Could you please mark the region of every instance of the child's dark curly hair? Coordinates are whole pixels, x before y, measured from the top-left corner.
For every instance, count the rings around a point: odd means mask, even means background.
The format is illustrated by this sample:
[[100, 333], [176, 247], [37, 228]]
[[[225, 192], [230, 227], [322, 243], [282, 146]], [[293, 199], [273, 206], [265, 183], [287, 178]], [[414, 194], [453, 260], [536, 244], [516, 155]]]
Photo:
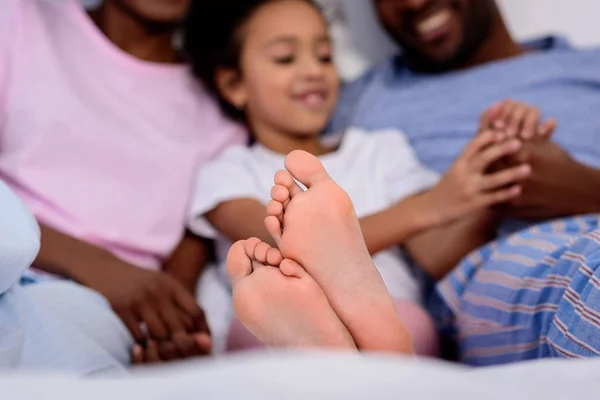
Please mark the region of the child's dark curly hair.
[[[194, 0], [189, 13], [184, 43], [185, 50], [191, 62], [194, 75], [199, 78], [210, 93], [217, 98], [222, 109], [227, 116], [235, 120], [245, 122], [244, 112], [237, 109], [220, 95], [216, 80], [215, 74], [218, 68], [230, 68], [234, 70], [239, 70], [240, 57], [242, 49], [243, 31], [246, 24], [258, 9], [268, 3], [281, 0]], [[320, 10], [313, 0], [303, 0], [316, 8]]]

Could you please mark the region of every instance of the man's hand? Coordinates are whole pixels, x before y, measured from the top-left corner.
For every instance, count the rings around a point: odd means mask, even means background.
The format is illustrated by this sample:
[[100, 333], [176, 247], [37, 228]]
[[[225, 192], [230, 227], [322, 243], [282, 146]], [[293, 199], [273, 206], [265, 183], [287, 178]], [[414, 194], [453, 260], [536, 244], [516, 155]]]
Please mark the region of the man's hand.
[[483, 113], [480, 119], [478, 131], [480, 133], [491, 129], [504, 132], [507, 138], [519, 138], [523, 140], [529, 140], [538, 137], [549, 138], [556, 128], [556, 121], [553, 119], [548, 119], [542, 123], [540, 119], [541, 115], [538, 108], [521, 102], [516, 102], [512, 100], [507, 100], [503, 102], [494, 104]]
[[102, 269], [90, 269], [81, 279], [81, 283], [105, 296], [138, 343], [145, 344], [150, 340], [157, 341], [162, 360], [185, 358], [210, 353], [210, 347], [202, 348], [193, 335], [202, 334], [209, 335], [209, 330], [202, 310], [196, 303], [195, 299], [182, 284], [168, 274], [146, 270], [123, 263], [106, 264]]
[[518, 165], [526, 163], [532, 166], [532, 174], [522, 182], [523, 193], [519, 196], [501, 208], [509, 217], [538, 220], [544, 220], [580, 214], [600, 212], [600, 171], [579, 163], [558, 145], [549, 139], [537, 138], [524, 143], [520, 151], [506, 159], [507, 165]]
[[597, 189], [600, 185], [600, 171], [579, 163], [550, 139], [557, 125], [553, 118], [541, 123], [539, 110], [524, 103], [509, 100], [494, 105], [484, 112], [480, 121], [480, 130], [492, 129], [504, 132], [506, 138], [517, 137], [524, 141], [520, 151], [491, 165], [490, 172], [495, 172], [528, 163], [533, 171], [529, 178], [522, 182], [523, 194], [501, 207], [507, 216], [526, 219], [543, 220], [573, 215], [600, 212], [600, 193]]

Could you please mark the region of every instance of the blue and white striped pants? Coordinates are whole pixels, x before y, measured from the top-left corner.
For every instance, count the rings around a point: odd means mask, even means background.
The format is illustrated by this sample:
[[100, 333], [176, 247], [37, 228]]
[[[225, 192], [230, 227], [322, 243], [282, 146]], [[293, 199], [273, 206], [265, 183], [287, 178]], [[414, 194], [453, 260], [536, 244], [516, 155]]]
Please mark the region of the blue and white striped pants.
[[563, 357], [580, 358], [600, 355], [600, 234], [598, 214], [562, 219], [532, 227], [494, 242], [475, 251], [462, 261], [454, 272], [438, 285], [438, 292], [446, 305], [440, 321], [458, 341], [460, 361], [473, 365], [492, 365], [545, 357]]

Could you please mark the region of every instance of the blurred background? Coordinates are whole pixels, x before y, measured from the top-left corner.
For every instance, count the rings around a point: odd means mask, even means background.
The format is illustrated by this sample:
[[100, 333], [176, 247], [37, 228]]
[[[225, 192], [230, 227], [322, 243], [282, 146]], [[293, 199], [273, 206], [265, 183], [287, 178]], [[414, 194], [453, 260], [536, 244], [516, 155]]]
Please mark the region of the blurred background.
[[[597, 17], [600, 13], [600, 0], [498, 0], [511, 29], [518, 39], [525, 39], [551, 33], [556, 33], [567, 36], [575, 45], [585, 46], [600, 44], [600, 26], [597, 22]], [[332, 16], [332, 31], [337, 43], [337, 59], [342, 75], [345, 79], [352, 79], [373, 64], [383, 59], [396, 50], [376, 22], [371, 0], [318, 0], [328, 11], [328, 15]], [[373, 46], [373, 43], [380, 43], [380, 46]]]
[[[597, 22], [597, 17], [600, 13], [600, 0], [498, 0], [511, 29], [517, 38], [524, 40], [529, 38], [547, 34], [558, 34], [566, 36], [574, 44], [580, 46], [588, 46], [600, 44], [600, 26]], [[336, 56], [338, 67], [343, 78], [348, 81], [359, 75], [372, 65], [385, 58], [396, 50], [376, 21], [371, 0], [317, 0], [325, 9], [332, 22], [332, 33], [336, 42]], [[98, 0], [80, 0], [87, 6], [98, 4]], [[378, 42], [381, 46], [372, 46]]]

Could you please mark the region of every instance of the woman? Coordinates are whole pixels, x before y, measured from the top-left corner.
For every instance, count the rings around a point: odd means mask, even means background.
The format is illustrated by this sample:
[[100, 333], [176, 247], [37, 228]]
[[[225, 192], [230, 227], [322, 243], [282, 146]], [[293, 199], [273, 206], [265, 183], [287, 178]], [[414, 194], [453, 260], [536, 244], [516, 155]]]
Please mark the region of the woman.
[[[121, 363], [127, 363], [134, 342], [148, 346], [145, 355], [138, 346], [135, 353], [147, 361], [153, 358], [171, 359], [207, 353], [210, 344], [202, 310], [195, 304], [194, 287], [206, 259], [203, 243], [184, 233], [187, 203], [194, 174], [198, 166], [229, 145], [245, 142], [243, 130], [222, 118], [216, 106], [189, 74], [182, 55], [173, 44], [191, 0], [107, 0], [87, 14], [76, 0], [42, 1], [6, 0], [0, 7], [0, 177], [30, 208], [41, 226], [42, 240], [40, 251], [33, 264], [37, 270], [27, 272], [23, 292], [31, 301], [43, 303], [55, 317], [75, 324]], [[92, 289], [55, 279], [58, 275]]]

